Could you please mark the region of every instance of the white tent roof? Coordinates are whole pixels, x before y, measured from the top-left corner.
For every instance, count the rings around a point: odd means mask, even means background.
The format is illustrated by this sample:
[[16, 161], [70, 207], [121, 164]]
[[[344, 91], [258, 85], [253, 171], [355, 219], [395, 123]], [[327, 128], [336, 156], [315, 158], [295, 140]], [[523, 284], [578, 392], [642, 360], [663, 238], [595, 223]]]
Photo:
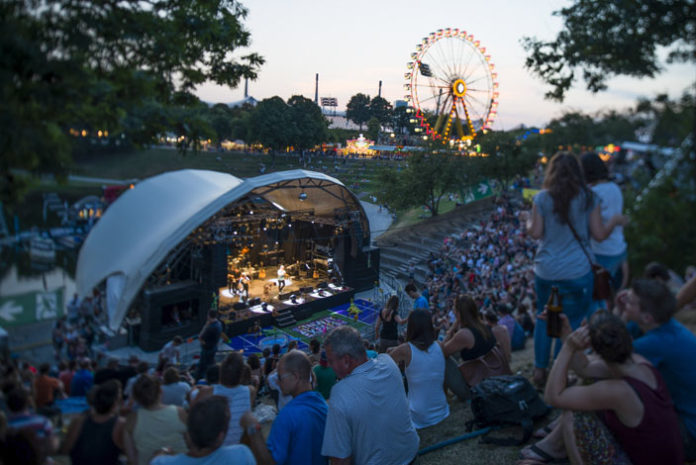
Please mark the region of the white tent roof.
[[[200, 170], [182, 170], [159, 175], [141, 182], [123, 194], [108, 209], [89, 234], [79, 253], [76, 276], [77, 291], [82, 296], [87, 295], [103, 281], [118, 282], [107, 294], [107, 301], [113, 302], [109, 309], [109, 325], [113, 330], [119, 327], [131, 303], [148, 277], [173, 249], [195, 229], [223, 208], [249, 193], [262, 197], [286, 212], [313, 208], [317, 216], [333, 214], [334, 209], [344, 207], [359, 211], [364, 231], [370, 233], [366, 216], [359, 201], [340, 181], [321, 173], [302, 170], [279, 172], [243, 180], [224, 173]], [[301, 202], [298, 197], [303, 190], [307, 193], [307, 199]]]

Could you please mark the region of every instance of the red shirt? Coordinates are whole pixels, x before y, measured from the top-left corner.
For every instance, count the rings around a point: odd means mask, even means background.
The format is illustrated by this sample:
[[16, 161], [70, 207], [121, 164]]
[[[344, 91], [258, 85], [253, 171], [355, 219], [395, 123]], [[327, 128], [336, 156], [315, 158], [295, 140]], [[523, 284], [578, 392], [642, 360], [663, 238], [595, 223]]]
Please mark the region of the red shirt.
[[59, 378], [60, 380], [63, 384], [65, 393], [70, 396], [70, 388], [74, 372], [70, 370], [66, 370], [61, 372], [60, 371]]

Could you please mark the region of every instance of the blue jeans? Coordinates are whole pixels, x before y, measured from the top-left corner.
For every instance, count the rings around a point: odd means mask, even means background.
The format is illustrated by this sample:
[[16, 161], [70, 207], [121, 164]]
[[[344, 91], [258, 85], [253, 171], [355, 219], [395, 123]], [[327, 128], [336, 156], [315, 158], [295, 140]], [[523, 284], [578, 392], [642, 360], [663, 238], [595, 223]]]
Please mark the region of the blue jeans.
[[[535, 286], [537, 298], [537, 316], [541, 313], [548, 300], [552, 286], [557, 286], [562, 299], [563, 311], [568, 318], [572, 328], [576, 329], [588, 314], [592, 303], [593, 283], [593, 275], [591, 271], [582, 277], [570, 280], [546, 280], [535, 275]], [[547, 328], [546, 321], [537, 319], [534, 331], [535, 357], [535, 368], [548, 368], [552, 341], [547, 335]], [[561, 341], [557, 340], [554, 352], [554, 359], [560, 350]]]

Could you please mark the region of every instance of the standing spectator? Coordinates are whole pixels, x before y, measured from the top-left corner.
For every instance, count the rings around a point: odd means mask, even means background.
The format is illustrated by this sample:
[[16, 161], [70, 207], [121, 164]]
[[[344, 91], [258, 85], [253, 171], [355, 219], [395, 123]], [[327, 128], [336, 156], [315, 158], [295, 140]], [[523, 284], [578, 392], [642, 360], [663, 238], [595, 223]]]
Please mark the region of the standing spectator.
[[158, 356], [160, 361], [165, 360], [171, 365], [178, 366], [180, 362], [180, 354], [179, 347], [183, 342], [182, 337], [177, 335], [163, 347]]
[[215, 363], [215, 356], [217, 351], [217, 347], [222, 333], [222, 324], [217, 318], [217, 310], [210, 310], [208, 313], [208, 319], [199, 335], [201, 350], [196, 379], [200, 379], [204, 377], [208, 366]]
[[60, 360], [62, 356], [62, 351], [65, 340], [65, 323], [66, 317], [62, 317], [56, 321], [54, 327], [52, 330], [52, 342], [54, 349], [54, 356], [56, 360]]
[[328, 364], [327, 356], [325, 351], [322, 351], [320, 357], [319, 365], [314, 366], [313, 370], [316, 380], [316, 390], [327, 400], [329, 399], [331, 390], [334, 385], [337, 381], [336, 374], [332, 368]]
[[[592, 191], [598, 197], [602, 222], [608, 223], [613, 216], [623, 213], [623, 196], [621, 190], [617, 184], [609, 180], [609, 173], [605, 164], [595, 152], [587, 152], [580, 157], [585, 179]], [[625, 287], [628, 282], [628, 273], [622, 272], [627, 258], [627, 245], [624, 238], [622, 226], [617, 226], [606, 239], [600, 242], [591, 238], [591, 248], [597, 262], [610, 272], [612, 285], [615, 291]]]
[[398, 345], [398, 325], [406, 322], [398, 315], [399, 299], [395, 294], [389, 297], [385, 306], [381, 311], [376, 322], [375, 331], [375, 337], [379, 339], [379, 352], [384, 353], [390, 347], [394, 347]]
[[186, 426], [188, 441], [188, 452], [176, 455], [158, 455], [150, 464], [155, 465], [234, 465], [257, 465], [254, 457], [249, 449], [244, 445], [223, 445], [230, 422], [229, 419], [230, 415], [226, 399], [221, 396], [211, 396], [193, 405], [189, 413]]
[[428, 300], [421, 294], [419, 294], [415, 284], [409, 283], [404, 289], [411, 299], [414, 299], [413, 306], [413, 310], [421, 309], [428, 310], [429, 308]]
[[438, 424], [448, 416], [450, 412], [443, 386], [445, 375], [445, 359], [440, 345], [436, 339], [431, 316], [427, 310], [415, 310], [409, 314], [406, 337], [407, 342], [389, 350], [389, 354], [399, 366], [403, 365], [409, 388], [408, 395], [409, 408], [412, 422], [415, 428], [419, 429]]
[[368, 361], [360, 334], [356, 329], [346, 325], [331, 330], [325, 341], [328, 362], [341, 380], [332, 388], [331, 397], [322, 447], [322, 455], [329, 457], [333, 464], [357, 464], [404, 465], [414, 460], [418, 450], [419, 438], [411, 422], [406, 396], [400, 371], [392, 359], [387, 354], [381, 354], [375, 359]]
[[245, 413], [241, 420], [242, 426], [250, 436], [251, 447], [260, 465], [274, 464], [283, 465], [299, 464], [316, 465], [327, 465], [327, 459], [321, 455], [321, 438], [324, 432], [327, 413], [327, 404], [320, 394], [312, 390], [311, 380], [311, 362], [305, 353], [294, 350], [285, 354], [279, 362], [278, 369], [281, 391], [286, 395], [290, 395], [294, 398], [281, 410], [273, 423], [267, 443], [263, 442], [258, 421], [250, 412]]
[[[535, 282], [537, 301], [537, 315], [542, 312], [553, 286], [558, 287], [563, 301], [563, 311], [568, 317], [572, 328], [577, 328], [590, 310], [593, 287], [593, 276], [588, 258], [590, 236], [599, 241], [604, 240], [613, 231], [614, 227], [624, 223], [625, 219], [620, 215], [613, 216], [606, 227], [602, 222], [599, 204], [595, 196], [586, 186], [580, 166], [575, 156], [569, 153], [560, 152], [553, 156], [547, 167], [542, 191], [535, 195], [531, 215], [524, 211], [519, 218], [525, 223], [528, 236], [540, 240], [534, 262]], [[545, 321], [537, 320], [534, 339], [535, 365], [533, 380], [537, 386], [544, 385], [548, 368], [552, 341], [547, 335]], [[561, 349], [557, 343], [555, 353]]]
[[220, 383], [213, 386], [202, 386], [195, 400], [197, 402], [211, 395], [222, 396], [227, 399], [230, 412], [229, 427], [223, 444], [227, 445], [239, 444], [242, 434], [242, 429], [240, 425], [240, 419], [245, 412], [250, 411], [255, 399], [256, 393], [255, 389], [250, 386], [241, 384], [242, 376], [245, 366], [243, 358], [240, 353], [234, 352], [227, 356], [220, 366]]
[[93, 374], [90, 370], [91, 364], [89, 358], [82, 358], [79, 362], [79, 368], [74, 375], [71, 382], [70, 395], [73, 397], [85, 397], [94, 383], [94, 379]]
[[70, 455], [72, 465], [89, 465], [93, 464], [108, 465], [116, 465], [120, 463], [119, 456], [124, 447], [123, 438], [124, 434], [125, 420], [118, 415], [121, 398], [121, 386], [119, 380], [111, 379], [95, 387], [90, 399], [90, 410], [73, 419], [70, 424], [65, 438], [60, 450], [61, 453]]
[[148, 375], [140, 375], [133, 387], [133, 396], [140, 408], [130, 413], [126, 420], [124, 442], [128, 459], [131, 464], [148, 465], [154, 454], [163, 447], [169, 448], [177, 454], [185, 451], [184, 433], [186, 429], [186, 412], [180, 407], [171, 405], [167, 406], [161, 403], [161, 392], [159, 380]]
[[49, 418], [53, 419], [57, 419], [57, 425], [62, 427], [62, 414], [59, 408], [53, 406], [56, 394], [61, 397], [65, 397], [65, 395], [62, 382], [57, 378], [49, 376], [50, 366], [48, 363], [42, 363], [39, 368], [39, 373], [34, 382], [34, 393], [36, 412]]

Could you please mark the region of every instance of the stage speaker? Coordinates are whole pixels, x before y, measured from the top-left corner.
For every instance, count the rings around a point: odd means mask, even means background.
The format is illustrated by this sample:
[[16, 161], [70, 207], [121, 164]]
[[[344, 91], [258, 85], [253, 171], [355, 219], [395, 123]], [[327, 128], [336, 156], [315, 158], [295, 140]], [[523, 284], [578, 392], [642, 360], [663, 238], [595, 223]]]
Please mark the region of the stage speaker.
[[328, 287], [328, 283], [324, 281], [319, 283], [318, 283], [316, 287], [319, 289], [324, 289]]
[[258, 297], [251, 299], [247, 302], [250, 307], [258, 305], [261, 303], [261, 299]]
[[287, 300], [294, 294], [291, 292], [287, 293], [280, 294], [278, 295], [278, 299], [282, 301]]
[[307, 287], [303, 287], [299, 289], [300, 293], [301, 293], [305, 294], [310, 293], [313, 291], [313, 287], [311, 286]]
[[236, 310], [242, 310], [247, 308], [247, 304], [243, 302], [238, 302], [234, 304], [233, 305], [233, 309]]

